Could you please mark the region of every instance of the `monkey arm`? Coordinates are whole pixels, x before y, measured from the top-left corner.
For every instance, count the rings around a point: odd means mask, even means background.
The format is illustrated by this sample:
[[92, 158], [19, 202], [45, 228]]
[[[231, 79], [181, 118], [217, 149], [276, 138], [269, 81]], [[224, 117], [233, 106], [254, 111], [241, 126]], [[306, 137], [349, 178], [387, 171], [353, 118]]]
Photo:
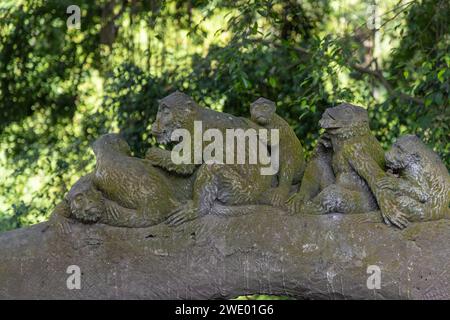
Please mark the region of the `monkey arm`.
[[377, 197], [378, 192], [380, 189], [377, 184], [381, 179], [386, 177], [387, 174], [380, 165], [380, 164], [376, 162], [373, 156], [359, 144], [352, 145], [347, 145], [345, 151], [344, 149], [344, 154], [351, 167], [365, 180], [373, 193]]
[[289, 163], [280, 163], [279, 174], [279, 181], [278, 188], [280, 188], [280, 190], [286, 190], [286, 196], [289, 191], [292, 184], [292, 182], [296, 173], [295, 167], [293, 166]]
[[[267, 199], [269, 204], [278, 207], [284, 207], [285, 202], [288, 198], [291, 186], [293, 182], [295, 176], [299, 170], [295, 164], [295, 159], [292, 158], [291, 150], [282, 149], [280, 150], [277, 145], [278, 151], [278, 159], [274, 160], [277, 161], [278, 171], [276, 174], [278, 178], [278, 187], [271, 189]], [[273, 160], [273, 153], [271, 156], [272, 160]], [[273, 168], [274, 163], [271, 163]], [[272, 151], [274, 150], [272, 145]]]
[[298, 155], [293, 153], [296, 151], [292, 149], [290, 145], [284, 143], [280, 145], [279, 152], [279, 187], [290, 189], [293, 182], [295, 176], [300, 169], [298, 164], [297, 166]]
[[[383, 218], [386, 224], [393, 224], [402, 229], [407, 226], [408, 222], [404, 213], [400, 209], [396, 203], [395, 194], [387, 190], [379, 187], [379, 183], [383, 178], [387, 177], [387, 173], [381, 167], [379, 163], [374, 159], [375, 155], [358, 143], [358, 144], [347, 145], [344, 154], [351, 167], [365, 180], [376, 199]], [[366, 144], [370, 146], [370, 143]]]
[[49, 225], [57, 228], [58, 232], [62, 234], [67, 234], [71, 233], [71, 228], [70, 224], [74, 221], [70, 218], [70, 209], [68, 204], [66, 200], [63, 200], [63, 201], [57, 204], [49, 219]]
[[286, 164], [280, 164], [280, 167], [278, 177], [279, 180], [278, 187], [271, 189], [269, 197], [269, 203], [274, 206], [280, 207], [284, 207], [286, 202], [288, 199], [290, 190], [294, 177], [296, 173], [295, 168], [288, 163]]
[[161, 218], [150, 214], [145, 214], [143, 210], [137, 210], [123, 207], [118, 204], [117, 203], [107, 199], [104, 199], [105, 205], [105, 213], [100, 222], [112, 226], [121, 227], [136, 228], [140, 228], [152, 226], [157, 224], [161, 222]]
[[423, 203], [427, 202], [430, 198], [430, 193], [426, 192], [426, 188], [421, 187], [420, 183], [417, 184], [401, 179], [399, 183], [399, 191], [413, 198], [414, 199]]
[[426, 191], [433, 189], [429, 185], [424, 175], [419, 175], [415, 177], [415, 181], [413, 182], [409, 179], [401, 179], [400, 188], [404, 190], [408, 194], [412, 197], [423, 203], [428, 201], [432, 196]]
[[400, 196], [405, 195], [423, 203], [429, 201], [430, 195], [424, 190], [427, 189], [420, 184], [414, 181], [410, 181], [402, 177], [398, 178], [394, 176], [388, 174], [386, 177], [381, 179], [377, 184], [378, 188], [381, 188], [391, 190], [396, 193]]
[[152, 165], [160, 167], [170, 172], [174, 172], [178, 174], [184, 175], [188, 175], [192, 174], [196, 170], [197, 166], [196, 164], [175, 164], [172, 160], [171, 155], [171, 151], [153, 147], [147, 151], [145, 158], [150, 161]]
[[264, 127], [258, 124], [247, 118], [239, 118], [242, 119], [246, 126], [248, 126], [248, 128], [251, 128], [257, 130], [264, 128]]

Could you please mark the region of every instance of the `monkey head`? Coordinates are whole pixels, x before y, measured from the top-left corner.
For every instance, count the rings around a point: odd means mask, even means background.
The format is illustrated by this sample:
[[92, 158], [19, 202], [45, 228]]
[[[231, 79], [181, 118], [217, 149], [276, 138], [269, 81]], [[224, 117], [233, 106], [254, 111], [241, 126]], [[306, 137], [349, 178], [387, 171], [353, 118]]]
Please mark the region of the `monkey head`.
[[193, 125], [197, 108], [199, 108], [197, 104], [187, 95], [181, 92], [177, 91], [160, 100], [158, 110], [155, 121], [152, 125], [152, 134], [160, 144], [166, 144], [170, 142], [173, 131], [180, 128], [184, 128], [188, 130], [192, 129], [193, 133]]
[[114, 151], [128, 155], [131, 155], [131, 151], [129, 145], [121, 135], [112, 133], [103, 135], [95, 141], [92, 146], [94, 152], [97, 157], [103, 152], [108, 151]]
[[417, 136], [413, 135], [406, 135], [397, 139], [390, 149], [390, 150], [385, 153], [386, 167], [390, 169], [396, 170], [400, 170], [406, 168], [410, 165], [414, 164], [418, 164], [421, 160], [421, 155], [419, 151], [424, 150], [425, 146]]
[[369, 120], [367, 111], [361, 107], [349, 104], [342, 104], [335, 107], [330, 108], [326, 109], [322, 116], [321, 120], [319, 122], [320, 126], [326, 130], [326, 132], [332, 135], [350, 135], [355, 132], [358, 132], [360, 128], [365, 129], [369, 129]]
[[254, 122], [264, 126], [270, 123], [273, 116], [276, 110], [276, 106], [274, 102], [270, 100], [261, 97], [255, 101], [250, 105], [250, 109], [251, 119]]
[[83, 177], [75, 183], [64, 199], [68, 205], [70, 212], [70, 217], [85, 223], [94, 223], [100, 220], [105, 210], [104, 200], [101, 192], [94, 187], [90, 175]]

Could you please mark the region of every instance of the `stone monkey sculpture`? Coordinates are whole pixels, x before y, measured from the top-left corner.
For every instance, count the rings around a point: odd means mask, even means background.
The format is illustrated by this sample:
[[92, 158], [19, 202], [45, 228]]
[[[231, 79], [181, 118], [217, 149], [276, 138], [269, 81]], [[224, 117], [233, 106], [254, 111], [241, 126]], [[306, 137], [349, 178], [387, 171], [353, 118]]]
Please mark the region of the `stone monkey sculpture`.
[[68, 193], [65, 200], [56, 208], [54, 218], [62, 217], [75, 219], [84, 223], [91, 223], [98, 222], [114, 226], [129, 227], [146, 227], [160, 223], [166, 219], [172, 211], [180, 206], [180, 200], [186, 197], [186, 193], [190, 193], [192, 182], [187, 179], [185, 183], [166, 177], [162, 170], [153, 166], [148, 160], [132, 157], [129, 146], [119, 134], [107, 134], [102, 136], [94, 142], [93, 148], [97, 161], [95, 171], [79, 180]]
[[378, 188], [389, 190], [395, 193], [395, 203], [400, 211], [394, 210], [393, 213], [404, 217], [410, 222], [435, 220], [443, 218], [450, 218], [450, 177], [447, 169], [436, 153], [430, 149], [417, 137], [413, 135], [407, 135], [400, 138], [394, 143], [389, 151], [385, 153], [386, 165], [388, 169], [398, 172], [399, 177], [391, 176], [387, 176], [378, 182]]
[[169, 183], [159, 170], [152, 166], [148, 160], [132, 157], [130, 149], [127, 143], [120, 135], [114, 134], [107, 134], [102, 136], [94, 142], [93, 149], [96, 156], [96, 167], [93, 179], [94, 183], [101, 192], [109, 199], [124, 207], [137, 210], [142, 216], [151, 216], [155, 219], [160, 221], [164, 220], [171, 211], [180, 204], [174, 197], [176, 191]]
[[387, 175], [384, 170], [385, 163], [383, 149], [377, 140], [370, 132], [368, 115], [366, 110], [360, 107], [349, 104], [342, 104], [336, 107], [329, 108], [325, 111], [320, 122], [321, 127], [325, 129], [327, 135], [330, 139], [333, 150], [332, 163], [332, 168], [336, 178], [336, 182], [328, 186], [310, 201], [306, 201], [302, 206], [303, 213], [322, 214], [335, 212], [340, 213], [359, 213], [377, 210], [379, 205], [385, 222], [401, 227], [407, 222], [394, 202], [392, 195], [378, 187], [377, 183]]
[[[156, 118], [152, 125], [152, 134], [156, 139], [158, 143], [165, 145], [171, 143], [171, 136], [175, 129], [187, 129], [194, 137], [194, 121], [201, 121], [203, 126], [203, 130], [212, 129], [217, 129], [224, 133], [226, 129], [249, 128], [248, 121], [243, 118], [201, 107], [194, 102], [189, 96], [181, 92], [177, 91], [160, 100]], [[198, 168], [200, 164], [190, 163], [176, 164], [172, 161], [171, 152], [172, 151], [153, 147], [147, 151], [146, 157], [152, 164], [170, 172], [182, 175], [192, 175]]]
[[261, 97], [252, 103], [250, 107], [251, 120], [261, 126], [268, 130], [275, 129], [279, 130], [279, 142], [278, 151], [279, 157], [278, 184], [275, 189], [271, 189], [268, 195], [270, 204], [280, 207], [284, 206], [289, 194], [292, 184], [299, 183], [302, 178], [305, 164], [302, 145], [295, 133], [287, 122], [275, 113], [276, 107], [274, 102]]
[[320, 191], [324, 189], [328, 186], [335, 183], [335, 176], [332, 167], [332, 158], [333, 152], [330, 140], [325, 133], [319, 139], [306, 166], [304, 174], [298, 192], [292, 195], [287, 202], [287, 207], [291, 214], [295, 214], [302, 211], [302, 205], [306, 202], [311, 200], [320, 193]]
[[[71, 228], [67, 221], [75, 220], [85, 223], [100, 223], [122, 227], [146, 227], [166, 221], [174, 225], [211, 213], [226, 216], [235, 216], [250, 211], [264, 210], [264, 199], [271, 190], [272, 176], [261, 175], [261, 165], [239, 164], [176, 164], [171, 161], [171, 151], [152, 148], [147, 155], [148, 159], [132, 158], [129, 146], [122, 137], [116, 134], [108, 134], [99, 138], [92, 146], [98, 162], [95, 171], [76, 182], [62, 202], [55, 208], [51, 221], [66, 232]], [[324, 111], [320, 124], [326, 131], [322, 136], [306, 168], [300, 190], [288, 202], [289, 209], [294, 212], [321, 214], [334, 212], [349, 213], [370, 212], [380, 207], [385, 222], [403, 228], [411, 221], [424, 221], [449, 218], [450, 182], [448, 171], [437, 155], [429, 149], [415, 136], [400, 137], [385, 155], [378, 142], [370, 132], [367, 112], [362, 108], [347, 103]], [[154, 125], [154, 133], [160, 143], [167, 143], [175, 129], [184, 128], [192, 132], [194, 121], [202, 121], [205, 129], [216, 128], [222, 131], [235, 128], [246, 129], [261, 125], [268, 129], [282, 130], [280, 148], [283, 141], [298, 141], [285, 122], [276, 120], [274, 107], [268, 99], [257, 99], [251, 109], [253, 123], [245, 119], [199, 107], [187, 95], [177, 92], [161, 100], [157, 118]], [[280, 168], [280, 175], [286, 169], [286, 178], [292, 174], [290, 185], [297, 178], [296, 174], [303, 157], [301, 151], [292, 168]], [[385, 163], [388, 169], [398, 173], [399, 177], [384, 171]], [[280, 150], [280, 155], [284, 156], [295, 149]], [[280, 158], [280, 164], [288, 164], [291, 158]], [[299, 141], [295, 148], [301, 148]]]
[[136, 210], [123, 207], [105, 197], [95, 186], [93, 180], [94, 172], [79, 179], [72, 187], [62, 202], [58, 204], [54, 210], [50, 219], [50, 223], [58, 228], [61, 233], [71, 233], [71, 222], [76, 221], [81, 222], [86, 224], [99, 223], [120, 227], [146, 227], [160, 223], [160, 219], [151, 215], [145, 216], [141, 214]]
[[[193, 199], [175, 210], [168, 221], [172, 226], [209, 214], [216, 203], [230, 206], [247, 205], [261, 203], [263, 196], [271, 186], [273, 176], [260, 174], [261, 164], [222, 164], [218, 163], [212, 164], [174, 164], [171, 158], [171, 151], [157, 148], [151, 148], [145, 157], [153, 164], [171, 172], [188, 175], [196, 171], [196, 177], [193, 188]], [[175, 129], [183, 128], [188, 130], [194, 137], [194, 121], [201, 121], [204, 130], [211, 129], [217, 129], [224, 133], [226, 129], [247, 129], [252, 128], [248, 120], [198, 106], [190, 97], [183, 93], [177, 91], [164, 98], [160, 102], [156, 119], [152, 126], [152, 132], [159, 143], [165, 144], [171, 141], [171, 136]], [[224, 210], [223, 212], [231, 213], [231, 211]]]

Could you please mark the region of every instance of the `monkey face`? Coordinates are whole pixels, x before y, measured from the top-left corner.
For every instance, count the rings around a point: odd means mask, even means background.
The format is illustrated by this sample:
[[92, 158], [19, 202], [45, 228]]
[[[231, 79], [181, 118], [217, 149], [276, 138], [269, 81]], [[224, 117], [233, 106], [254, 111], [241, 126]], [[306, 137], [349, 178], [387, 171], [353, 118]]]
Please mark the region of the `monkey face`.
[[331, 108], [326, 110], [323, 114], [321, 119], [319, 122], [320, 126], [325, 129], [331, 130], [333, 129], [337, 129], [348, 126], [350, 125], [351, 113], [351, 111], [347, 109], [338, 110]]
[[104, 205], [102, 196], [100, 192], [92, 189], [93, 190], [87, 190], [87, 192], [82, 192], [84, 191], [74, 193], [68, 200], [69, 202], [71, 214], [72, 217], [85, 223], [94, 223], [100, 220], [101, 216], [104, 211]]
[[70, 208], [70, 217], [71, 217], [85, 223], [91, 223], [98, 222], [105, 211], [103, 196], [101, 192], [95, 188], [89, 175], [83, 177], [74, 184], [65, 198]]
[[385, 159], [387, 168], [395, 170], [399, 170], [403, 169], [412, 164], [417, 164], [420, 160], [420, 156], [413, 150], [417, 149], [410, 143], [411, 138], [407, 136], [398, 139], [392, 146], [390, 150], [385, 153]]
[[326, 109], [322, 116], [321, 120], [319, 122], [320, 126], [325, 129], [330, 133], [334, 134], [355, 127], [368, 124], [368, 118], [367, 111], [360, 107], [348, 104], [342, 104], [336, 107]]
[[195, 113], [197, 106], [189, 96], [177, 91], [159, 101], [159, 105], [157, 115], [152, 127], [152, 134], [160, 144], [167, 144], [172, 141], [171, 137], [174, 130], [181, 128], [189, 130], [193, 128]]
[[259, 98], [259, 99], [252, 103], [250, 107], [251, 120], [254, 122], [264, 126], [269, 124], [275, 112], [276, 107], [274, 102], [271, 101], [264, 98]]
[[152, 135], [157, 139], [158, 143], [165, 144], [169, 143], [171, 140], [171, 135], [175, 128], [173, 128], [174, 118], [173, 110], [163, 102], [159, 105], [157, 116], [152, 126]]
[[256, 105], [258, 106], [253, 106], [251, 109], [251, 119], [252, 121], [261, 125], [266, 125], [270, 123], [273, 113], [273, 112], [270, 107], [271, 106], [263, 105]]

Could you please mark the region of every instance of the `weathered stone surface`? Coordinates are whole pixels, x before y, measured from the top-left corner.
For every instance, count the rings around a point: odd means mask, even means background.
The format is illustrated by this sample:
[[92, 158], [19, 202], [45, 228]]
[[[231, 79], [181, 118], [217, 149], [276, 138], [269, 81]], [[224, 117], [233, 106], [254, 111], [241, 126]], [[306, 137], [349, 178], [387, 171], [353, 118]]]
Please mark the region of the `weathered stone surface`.
[[[118, 228], [101, 224], [85, 225], [76, 223], [72, 225], [72, 234], [61, 235], [46, 223], [0, 234], [0, 299], [22, 298], [103, 299], [168, 299], [231, 298], [242, 294], [261, 293], [292, 296], [296, 298], [355, 299], [450, 299], [450, 220], [414, 223], [403, 231], [381, 224], [379, 213], [356, 215], [333, 214], [320, 216], [306, 215], [288, 216], [268, 207], [253, 207], [259, 210], [242, 216], [222, 218], [214, 215], [209, 215], [173, 229], [163, 224], [148, 228]], [[66, 286], [68, 265], [78, 265], [82, 270], [81, 290], [68, 290]], [[381, 290], [367, 289], [368, 265], [378, 265], [381, 269]]]

